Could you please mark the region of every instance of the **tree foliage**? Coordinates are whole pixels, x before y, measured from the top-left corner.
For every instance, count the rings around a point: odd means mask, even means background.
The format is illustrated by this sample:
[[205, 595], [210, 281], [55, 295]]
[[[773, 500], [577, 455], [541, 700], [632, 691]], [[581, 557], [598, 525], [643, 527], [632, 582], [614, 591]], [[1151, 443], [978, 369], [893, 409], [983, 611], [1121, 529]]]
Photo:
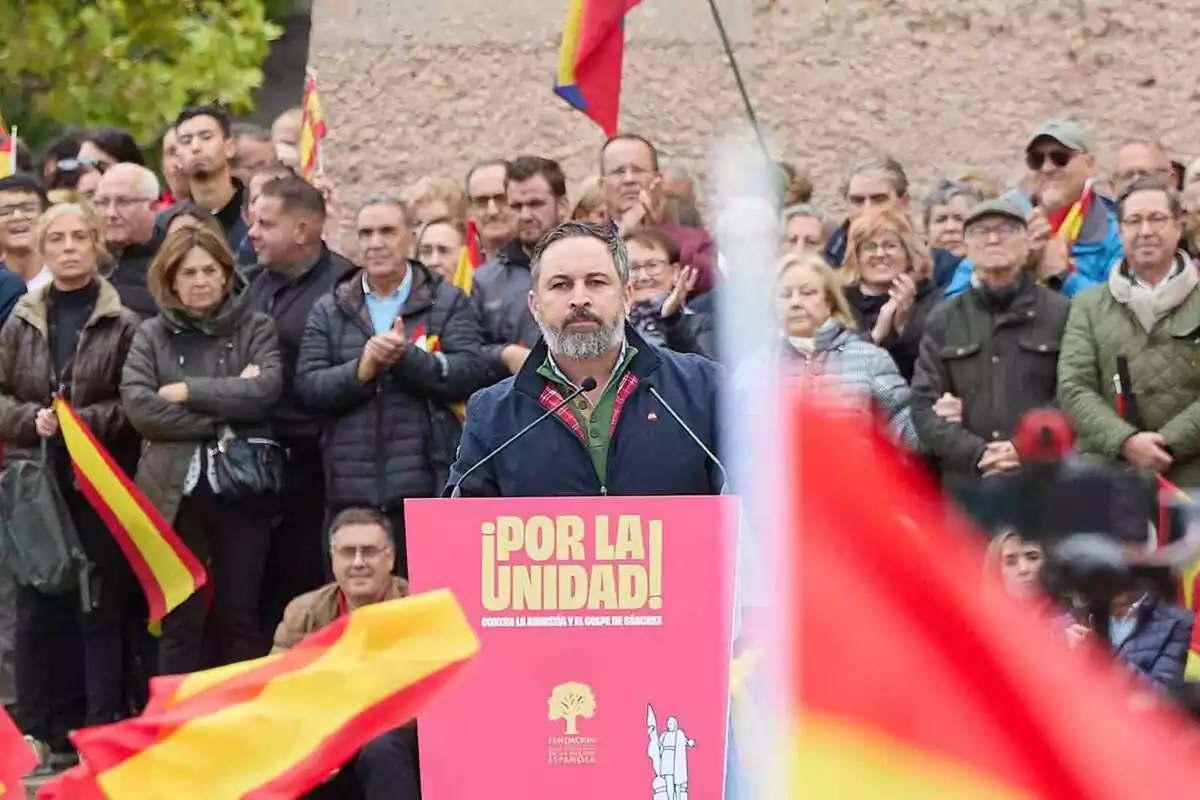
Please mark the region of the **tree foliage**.
[[588, 719], [592, 718], [596, 710], [596, 702], [593, 692], [587, 685], [576, 682], [568, 682], [555, 687], [549, 700], [549, 719], [553, 721], [561, 719], [567, 722], [567, 735], [577, 735], [576, 719], [581, 716]]
[[78, 125], [113, 125], [127, 129], [142, 143], [152, 142], [185, 105], [196, 102], [220, 102], [235, 112], [249, 109], [252, 90], [263, 82], [261, 66], [268, 53], [269, 43], [282, 32], [265, 17], [263, 0], [25, 0], [0, 3], [0, 109], [7, 123], [19, 123], [26, 139], [38, 140], [63, 127]]

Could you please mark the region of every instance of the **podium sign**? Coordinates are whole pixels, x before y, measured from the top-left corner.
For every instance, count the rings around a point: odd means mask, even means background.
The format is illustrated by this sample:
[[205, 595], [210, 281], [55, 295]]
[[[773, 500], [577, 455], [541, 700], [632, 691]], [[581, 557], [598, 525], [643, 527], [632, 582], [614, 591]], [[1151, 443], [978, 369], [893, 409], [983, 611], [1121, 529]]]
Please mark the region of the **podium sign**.
[[733, 537], [723, 529], [729, 497], [612, 497], [608, 498], [516, 498], [405, 501], [409, 569], [414, 593], [444, 587], [454, 591], [483, 643], [478, 657], [418, 717], [423, 798], [434, 800], [497, 796], [610, 800], [614, 798], [721, 799], [724, 785], [733, 595]]

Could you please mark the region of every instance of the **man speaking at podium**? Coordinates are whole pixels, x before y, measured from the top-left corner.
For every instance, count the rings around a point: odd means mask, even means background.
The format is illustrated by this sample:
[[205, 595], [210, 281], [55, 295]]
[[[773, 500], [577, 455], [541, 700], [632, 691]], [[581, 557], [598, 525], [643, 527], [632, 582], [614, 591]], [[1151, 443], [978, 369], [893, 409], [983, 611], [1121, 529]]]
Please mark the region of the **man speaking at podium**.
[[677, 353], [648, 344], [626, 322], [631, 296], [628, 255], [616, 232], [591, 223], [570, 221], [545, 233], [532, 254], [529, 307], [543, 335], [518, 374], [474, 394], [469, 403], [459, 451], [444, 493], [456, 496], [685, 495], [721, 493], [725, 487], [725, 470], [717, 459], [720, 367], [702, 356]]

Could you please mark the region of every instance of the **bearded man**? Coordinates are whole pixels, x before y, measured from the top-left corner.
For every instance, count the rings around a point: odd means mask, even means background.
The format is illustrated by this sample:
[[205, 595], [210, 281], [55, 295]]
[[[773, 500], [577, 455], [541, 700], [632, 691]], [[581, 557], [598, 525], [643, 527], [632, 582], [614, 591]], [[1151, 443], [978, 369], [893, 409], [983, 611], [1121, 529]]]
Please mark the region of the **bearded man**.
[[[471, 396], [461, 446], [447, 485], [460, 484], [461, 496], [673, 495], [719, 494], [723, 486], [722, 470], [704, 451], [718, 453], [720, 367], [702, 356], [676, 353], [647, 343], [626, 323], [631, 297], [628, 253], [616, 232], [605, 226], [572, 220], [548, 231], [532, 252], [529, 307], [542, 335], [518, 373]], [[480, 463], [505, 441], [574, 394], [572, 400], [485, 463]], [[672, 410], [705, 445], [701, 448], [672, 414]]]

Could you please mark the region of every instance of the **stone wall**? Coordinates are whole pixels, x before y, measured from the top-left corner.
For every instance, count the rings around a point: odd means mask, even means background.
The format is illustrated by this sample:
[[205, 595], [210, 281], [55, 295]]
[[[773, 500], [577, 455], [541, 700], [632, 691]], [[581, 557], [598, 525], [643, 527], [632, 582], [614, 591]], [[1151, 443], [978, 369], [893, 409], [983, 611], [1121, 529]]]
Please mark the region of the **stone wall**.
[[[1023, 138], [1036, 122], [1051, 115], [1075, 116], [1093, 129], [1102, 158], [1123, 136], [1157, 135], [1182, 158], [1200, 152], [1195, 122], [1200, 106], [1200, 62], [1195, 59], [1199, 0], [901, 0], [722, 0], [722, 7], [753, 103], [779, 154], [812, 172], [819, 196], [830, 197], [847, 162], [884, 149], [907, 166], [918, 191], [939, 175], [970, 167], [987, 169], [1008, 180], [1018, 174]], [[427, 173], [459, 177], [476, 158], [532, 152], [559, 159], [574, 182], [593, 170], [603, 135], [588, 119], [567, 109], [551, 90], [565, 0], [315, 0], [310, 63], [319, 70], [330, 130], [326, 160], [348, 206], [368, 193], [391, 189]], [[621, 128], [642, 133], [658, 143], [667, 159], [702, 172], [713, 132], [745, 115], [705, 0], [645, 0], [628, 19]]]

